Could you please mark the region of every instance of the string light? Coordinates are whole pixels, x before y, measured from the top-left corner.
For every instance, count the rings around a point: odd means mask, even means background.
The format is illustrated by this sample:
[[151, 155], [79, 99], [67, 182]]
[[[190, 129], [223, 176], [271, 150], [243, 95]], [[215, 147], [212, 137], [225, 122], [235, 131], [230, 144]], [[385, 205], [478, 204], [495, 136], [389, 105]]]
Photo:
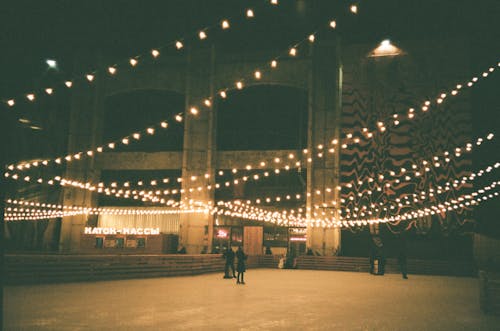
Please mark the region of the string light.
[[221, 24], [223, 30], [224, 29], [228, 29], [230, 26], [228, 21], [227, 20], [223, 20]]
[[205, 32], [206, 31], [200, 31], [198, 35], [200, 40], [203, 40], [207, 38], [207, 36]]
[[151, 49], [151, 53], [154, 58], [157, 58], [160, 54], [160, 53], [157, 49], [153, 49], [152, 51]]
[[88, 74], [87, 73], [86, 78], [89, 82], [92, 82], [94, 79], [94, 75], [90, 74]]

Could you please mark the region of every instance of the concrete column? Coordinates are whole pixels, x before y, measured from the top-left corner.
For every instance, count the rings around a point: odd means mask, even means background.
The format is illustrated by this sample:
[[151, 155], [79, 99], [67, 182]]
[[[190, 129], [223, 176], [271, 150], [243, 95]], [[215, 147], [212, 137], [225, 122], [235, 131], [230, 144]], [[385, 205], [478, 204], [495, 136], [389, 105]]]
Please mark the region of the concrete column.
[[[102, 116], [104, 108], [104, 77], [97, 74], [94, 81], [90, 83], [85, 80], [75, 82], [73, 86], [70, 109], [70, 119], [68, 139], [68, 155], [72, 155], [72, 161], [67, 163], [64, 178], [77, 180], [84, 183], [88, 182], [97, 183], [100, 177], [100, 171], [94, 169], [95, 158], [86, 156], [86, 151], [95, 149], [102, 138]], [[80, 245], [80, 236], [87, 222], [87, 215], [79, 215], [62, 218], [59, 246], [59, 250], [63, 252], [78, 252]], [[87, 190], [68, 187], [64, 187], [63, 192], [63, 205], [97, 206], [97, 194]], [[94, 66], [97, 61], [93, 63], [85, 63], [88, 58], [96, 60], [95, 56], [82, 56], [76, 61], [77, 73], [79, 68], [88, 68]], [[80, 160], [75, 160], [73, 155], [83, 150]]]
[[[188, 204], [190, 200], [212, 205], [214, 198], [214, 189], [206, 190], [207, 185], [215, 185], [215, 154], [216, 150], [215, 137], [215, 103], [210, 108], [204, 105], [203, 100], [214, 95], [214, 86], [213, 82], [215, 63], [215, 52], [214, 47], [200, 50], [190, 50], [188, 56], [186, 78], [186, 104], [184, 118], [184, 143], [182, 169], [182, 187], [184, 191], [181, 196], [182, 203]], [[210, 253], [213, 228], [213, 216], [208, 213], [183, 213], [181, 217], [180, 233], [179, 240], [189, 254], [198, 254], [205, 250]], [[199, 111], [199, 115], [192, 115], [190, 111], [191, 107], [196, 107]], [[202, 191], [198, 191], [198, 187], [202, 187]]]
[[[338, 217], [337, 207], [340, 203], [339, 191], [335, 189], [339, 182], [339, 151], [339, 145], [333, 146], [331, 140], [340, 138], [341, 112], [342, 72], [339, 39], [319, 41], [314, 44], [312, 51], [309, 86], [308, 151], [312, 161], [307, 163], [307, 203], [308, 217], [312, 220]], [[307, 229], [307, 247], [324, 255], [337, 255], [340, 251], [340, 229], [336, 228], [327, 229], [309, 225]], [[334, 154], [327, 152], [330, 147], [336, 148]], [[323, 146], [323, 150], [318, 149], [319, 144]], [[323, 156], [319, 157], [318, 152], [323, 152]], [[327, 188], [331, 188], [331, 192], [327, 192]]]

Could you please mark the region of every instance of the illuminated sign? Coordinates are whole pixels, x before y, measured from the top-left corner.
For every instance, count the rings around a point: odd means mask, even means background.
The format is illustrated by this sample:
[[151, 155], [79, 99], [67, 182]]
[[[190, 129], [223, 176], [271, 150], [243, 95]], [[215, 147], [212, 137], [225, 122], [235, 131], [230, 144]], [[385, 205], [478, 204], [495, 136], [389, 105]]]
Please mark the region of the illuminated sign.
[[307, 229], [305, 228], [289, 228], [289, 233], [295, 235], [306, 235], [307, 233]]
[[305, 242], [307, 240], [306, 237], [292, 237], [291, 236], [290, 241], [303, 241]]
[[85, 227], [84, 234], [95, 235], [95, 234], [106, 235], [114, 235], [118, 234], [133, 235], [160, 235], [160, 228], [124, 228], [120, 229], [109, 227]]
[[217, 232], [216, 237], [219, 238], [228, 238], [228, 231], [226, 230], [219, 229]]

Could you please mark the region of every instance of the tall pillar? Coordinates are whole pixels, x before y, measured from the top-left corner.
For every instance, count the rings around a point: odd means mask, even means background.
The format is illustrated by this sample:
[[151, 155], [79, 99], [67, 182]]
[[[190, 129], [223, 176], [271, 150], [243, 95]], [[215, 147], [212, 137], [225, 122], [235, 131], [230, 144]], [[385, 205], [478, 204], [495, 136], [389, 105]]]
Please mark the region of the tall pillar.
[[[66, 171], [63, 177], [69, 179], [77, 180], [84, 183], [89, 182], [96, 183], [100, 177], [100, 172], [94, 168], [95, 158], [87, 156], [86, 151], [95, 149], [100, 141], [102, 133], [102, 117], [104, 106], [104, 77], [96, 76], [93, 81], [81, 80], [73, 85], [70, 109], [70, 120], [68, 138], [68, 155], [72, 157], [71, 161], [66, 163]], [[78, 252], [80, 247], [80, 237], [87, 222], [87, 215], [62, 217], [59, 245], [59, 250], [63, 252]], [[84, 189], [68, 186], [63, 189], [63, 204], [89, 207], [97, 205], [97, 194]], [[81, 56], [76, 63], [76, 69], [94, 67], [95, 63], [85, 63], [85, 59], [96, 59], [92, 56], [88, 57]], [[77, 152], [82, 152], [79, 160], [74, 158]]]
[[[340, 183], [339, 155], [340, 144], [332, 145], [332, 139], [340, 140], [342, 79], [342, 68], [340, 56], [340, 46], [339, 39], [319, 41], [313, 44], [311, 60], [311, 67], [309, 81], [309, 109], [308, 132], [308, 145], [309, 155], [312, 159], [307, 165], [307, 199], [306, 203], [308, 218], [314, 222], [314, 220], [338, 217], [337, 206], [340, 206], [340, 194], [336, 188]], [[340, 253], [340, 228], [324, 228], [320, 225], [309, 224], [307, 230], [307, 247], [324, 255], [336, 255]], [[328, 151], [332, 147], [336, 150], [333, 154]], [[319, 144], [323, 146], [322, 150], [318, 148]], [[318, 156], [322, 151], [322, 157]]]
[[[209, 49], [191, 50], [188, 55], [186, 78], [186, 107], [184, 117], [184, 139], [182, 173], [182, 184], [183, 192], [181, 196], [182, 202], [188, 205], [190, 201], [196, 201], [213, 206], [215, 178], [215, 151], [216, 147], [215, 140], [215, 106], [213, 102], [211, 108], [204, 105], [203, 100], [214, 95], [214, 86], [213, 82], [215, 63], [215, 51], [213, 47]], [[203, 251], [210, 252], [213, 227], [213, 216], [209, 213], [182, 213], [181, 217], [180, 234], [179, 240], [189, 254], [198, 254]], [[198, 115], [191, 114], [190, 110], [194, 105], [199, 111]], [[212, 190], [207, 190], [207, 185], [212, 185]], [[199, 186], [203, 189], [198, 190]]]

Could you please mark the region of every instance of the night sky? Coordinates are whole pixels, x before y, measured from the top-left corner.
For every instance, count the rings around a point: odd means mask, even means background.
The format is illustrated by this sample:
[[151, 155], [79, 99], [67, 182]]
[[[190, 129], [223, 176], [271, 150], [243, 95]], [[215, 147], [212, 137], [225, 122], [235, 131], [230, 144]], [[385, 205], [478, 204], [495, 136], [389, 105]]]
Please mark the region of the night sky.
[[[101, 57], [106, 64], [120, 63], [135, 55], [147, 53], [153, 48], [165, 45], [181, 37], [186, 37], [186, 43], [197, 48], [199, 43], [193, 33], [205, 27], [216, 25], [224, 18], [229, 18], [233, 24], [229, 31], [212, 33], [208, 39], [223, 51], [271, 49], [276, 50], [286, 49], [292, 41], [301, 39], [309, 32], [335, 17], [339, 26], [338, 32], [344, 44], [371, 43], [375, 45], [384, 39], [399, 40], [440, 40], [444, 38], [464, 38], [464, 47], [471, 55], [470, 70], [476, 74], [500, 59], [500, 2], [493, 0], [471, 1], [358, 1], [359, 14], [353, 17], [348, 11], [348, 1], [281, 1], [276, 9], [264, 0], [245, 1], [235, 0], [116, 1], [9, 1], [5, 2], [1, 14], [2, 36], [0, 58], [0, 99], [5, 100], [25, 94], [39, 87], [60, 83], [69, 78], [96, 69], [96, 57]], [[300, 111], [307, 103], [307, 95], [298, 95], [286, 102], [289, 91], [277, 89], [274, 93], [283, 97], [271, 98], [266, 96], [266, 89], [255, 89], [249, 89], [240, 97], [229, 100], [221, 107], [221, 114], [227, 109], [238, 109], [240, 115], [228, 114], [219, 119], [219, 148], [223, 150], [301, 148], [305, 143], [304, 118]], [[3, 101], [0, 110], [2, 150], [2, 164], [37, 156], [49, 157], [64, 153], [69, 96], [68, 92], [61, 92], [55, 97], [32, 104], [23, 103], [11, 109]], [[167, 107], [172, 114], [183, 110], [183, 96], [161, 93], [144, 95], [139, 92], [123, 97], [110, 98], [106, 101], [109, 112], [104, 124], [105, 130], [104, 140], [120, 137], [159, 119]], [[500, 128], [499, 74], [495, 72], [494, 76], [472, 92], [473, 125], [476, 135]], [[167, 144], [145, 143], [144, 150], [181, 150], [182, 127], [172, 129]], [[117, 108], [133, 119], [145, 102], [152, 113], [143, 118], [144, 123], [125, 119], [118, 125], [109, 118]], [[483, 149], [473, 157], [478, 168], [500, 156], [498, 143], [492, 147]], [[279, 110], [290, 109], [292, 114], [280, 123], [282, 128], [274, 128], [282, 117]], [[243, 17], [245, 8], [254, 8], [256, 19], [248, 20]], [[48, 69], [45, 61], [49, 58], [57, 60], [58, 70]], [[265, 113], [269, 121], [255, 128], [255, 119], [261, 119]], [[30, 119], [30, 125], [19, 123], [20, 118]], [[261, 109], [262, 113], [250, 113], [253, 109]], [[240, 125], [239, 130], [234, 129], [235, 122]], [[43, 130], [32, 130], [38, 126]], [[464, 76], [473, 74], [465, 71]]]

